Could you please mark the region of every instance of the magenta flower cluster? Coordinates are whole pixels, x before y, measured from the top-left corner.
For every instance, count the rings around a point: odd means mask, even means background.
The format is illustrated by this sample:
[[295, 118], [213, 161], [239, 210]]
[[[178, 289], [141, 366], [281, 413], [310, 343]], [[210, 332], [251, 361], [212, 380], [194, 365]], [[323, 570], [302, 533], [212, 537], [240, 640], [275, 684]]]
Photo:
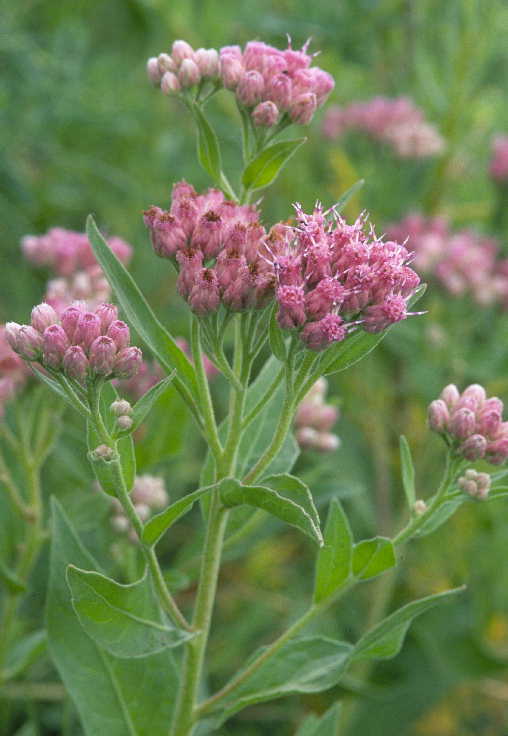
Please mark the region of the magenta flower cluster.
[[499, 246], [496, 240], [469, 229], [453, 232], [445, 219], [440, 217], [428, 218], [418, 214], [411, 214], [399, 223], [390, 225], [387, 229], [388, 236], [407, 243], [408, 247], [415, 252], [414, 266], [423, 274], [432, 274], [444, 288], [455, 296], [470, 294], [479, 305], [487, 305], [498, 302], [506, 305], [508, 301], [508, 259], [499, 258]]
[[315, 112], [326, 100], [334, 86], [334, 80], [328, 73], [318, 67], [312, 66], [313, 56], [307, 52], [308, 43], [300, 50], [294, 50], [289, 42], [288, 48], [281, 50], [259, 41], [248, 42], [242, 52], [241, 46], [229, 46], [221, 48], [219, 53], [213, 49], [199, 49], [195, 51], [186, 41], [174, 41], [171, 54], [164, 53], [150, 59], [147, 64], [148, 76], [154, 84], [160, 84], [162, 91], [166, 94], [176, 93], [207, 81], [214, 81], [217, 87], [221, 86], [234, 92], [238, 103], [249, 110], [255, 126], [272, 127], [285, 117], [290, 122], [306, 125], [310, 122]]
[[508, 182], [508, 135], [501, 135], [495, 137], [492, 142], [492, 156], [489, 167], [490, 177], [500, 184]]
[[297, 329], [301, 340], [311, 350], [320, 351], [335, 342], [343, 340], [351, 330], [361, 326], [365, 331], [373, 333], [379, 332], [408, 316], [407, 302], [421, 280], [409, 265], [411, 257], [405, 247], [394, 241], [385, 242], [376, 236], [372, 229], [367, 233], [364, 218], [359, 218], [354, 225], [349, 225], [338, 215], [327, 216], [318, 205], [310, 216], [296, 206], [297, 224], [293, 227], [277, 225], [267, 240], [267, 250], [276, 275], [276, 298], [278, 305], [277, 319], [282, 329]]
[[118, 319], [117, 308], [111, 304], [102, 304], [93, 311], [88, 311], [86, 307], [77, 303], [65, 309], [59, 316], [50, 304], [42, 303], [32, 310], [31, 325], [22, 325], [12, 322], [6, 324], [6, 338], [11, 348], [26, 361], [39, 363], [46, 369], [53, 372], [62, 372], [68, 377], [82, 383], [88, 378], [100, 377], [107, 378], [130, 378], [136, 374], [142, 361], [142, 355], [139, 348], [130, 346], [130, 332], [126, 323]]
[[196, 314], [203, 315], [216, 311], [221, 304], [233, 311], [264, 306], [273, 292], [273, 268], [262, 256], [261, 249], [266, 233], [259, 220], [259, 215], [255, 207], [237, 205], [226, 199], [220, 190], [210, 189], [203, 195], [198, 195], [192, 186], [183, 181], [174, 185], [170, 210], [166, 211], [154, 206], [145, 212], [144, 221], [150, 231], [153, 247], [158, 256], [171, 259], [179, 271], [177, 286], [179, 292]]
[[[85, 301], [90, 308], [94, 308], [100, 304], [109, 300], [111, 296], [110, 287], [95, 257], [86, 234], [56, 227], [41, 236], [27, 235], [22, 240], [21, 247], [26, 258], [36, 266], [49, 268], [56, 276], [48, 281], [44, 301], [52, 306], [59, 314], [76, 300]], [[111, 237], [107, 241], [111, 249], [122, 262], [128, 264], [132, 254], [132, 247], [119, 237]]]
[[390, 145], [400, 158], [420, 158], [436, 155], [444, 149], [444, 141], [435, 127], [425, 120], [423, 111], [419, 108], [408, 97], [390, 98], [378, 96], [366, 101], [353, 103], [345, 107], [332, 106], [328, 109], [323, 121], [323, 135], [330, 139], [337, 139], [349, 130], [361, 131], [373, 139]]
[[439, 398], [429, 404], [428, 419], [430, 428], [445, 437], [457, 453], [469, 461], [483, 459], [494, 465], [500, 465], [508, 459], [508, 422], [503, 422], [503, 402], [497, 397], [487, 398], [485, 389], [477, 384], [470, 385], [461, 394], [455, 385], [451, 384], [443, 389]]
[[340, 444], [339, 437], [330, 431], [337, 420], [339, 415], [338, 408], [325, 402], [328, 385], [326, 378], [320, 377], [298, 406], [294, 422], [296, 439], [302, 449], [311, 449], [323, 452], [330, 452], [336, 450]]

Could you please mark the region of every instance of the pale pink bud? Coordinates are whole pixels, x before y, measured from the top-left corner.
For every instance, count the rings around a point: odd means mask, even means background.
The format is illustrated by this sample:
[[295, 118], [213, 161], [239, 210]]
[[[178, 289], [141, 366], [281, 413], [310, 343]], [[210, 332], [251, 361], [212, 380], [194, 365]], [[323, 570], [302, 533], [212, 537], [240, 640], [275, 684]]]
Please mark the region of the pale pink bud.
[[150, 517], [151, 511], [150, 507], [148, 505], [144, 504], [136, 504], [135, 509], [140, 520], [144, 522], [145, 521]]
[[504, 405], [502, 400], [497, 397], [491, 397], [486, 399], [482, 407], [482, 411], [492, 410], [497, 412], [501, 417], [504, 409]]
[[89, 362], [81, 346], [71, 346], [66, 351], [63, 358], [63, 369], [67, 376], [81, 382], [87, 375], [89, 367]]
[[196, 85], [200, 82], [201, 76], [198, 65], [191, 59], [186, 58], [183, 61], [178, 72], [178, 79], [183, 88], [187, 88]]
[[110, 406], [110, 410], [115, 416], [119, 417], [123, 415], [130, 415], [132, 412], [132, 406], [126, 399], [120, 399], [113, 402]]
[[333, 406], [328, 404], [324, 404], [320, 406], [315, 418], [313, 426], [320, 431], [325, 432], [329, 430], [336, 423], [338, 416], [338, 410]]
[[343, 322], [342, 318], [334, 314], [329, 314], [318, 321], [308, 323], [301, 332], [300, 337], [308, 349], [315, 351], [319, 351], [324, 349], [332, 343], [344, 340], [347, 334], [347, 329]]
[[475, 426], [475, 416], [474, 412], [466, 408], [460, 408], [452, 414], [449, 425], [451, 433], [459, 439], [464, 439], [470, 436], [474, 432]]
[[260, 101], [263, 95], [264, 87], [264, 81], [262, 76], [258, 71], [252, 70], [242, 74], [238, 83], [237, 91], [236, 93], [239, 101], [244, 105], [248, 107], [253, 107]]
[[477, 414], [476, 431], [479, 433], [489, 437], [494, 437], [498, 431], [500, 427], [502, 419], [502, 415], [497, 410], [491, 409], [482, 409], [478, 416]]
[[429, 427], [434, 431], [441, 433], [447, 431], [449, 419], [449, 412], [446, 404], [441, 398], [436, 400], [432, 401], [428, 408], [428, 419]]
[[115, 343], [117, 350], [121, 350], [123, 348], [128, 346], [130, 342], [130, 333], [128, 325], [124, 322], [120, 320], [114, 320], [109, 326], [107, 330], [107, 334]]
[[112, 460], [115, 454], [112, 448], [105, 444], [101, 444], [94, 449], [90, 454], [92, 459], [96, 461], [101, 460], [108, 461]]
[[216, 311], [220, 303], [220, 294], [217, 276], [213, 270], [204, 268], [198, 276], [195, 284], [192, 288], [189, 295], [188, 302], [191, 308], [196, 314], [203, 315]]
[[54, 369], [60, 368], [65, 353], [69, 345], [69, 340], [65, 331], [61, 325], [54, 324], [45, 329], [43, 336], [43, 360], [44, 364]]
[[77, 344], [81, 344], [86, 350], [91, 344], [101, 333], [101, 322], [98, 316], [92, 312], [83, 312], [80, 317], [77, 326], [72, 342]]
[[161, 53], [157, 58], [157, 62], [160, 76], [159, 81], [165, 72], [177, 72], [177, 66], [173, 59], [170, 55], [165, 53]]
[[440, 397], [446, 404], [451, 410], [458, 402], [460, 398], [460, 393], [456, 385], [452, 384], [448, 384], [441, 392]]
[[218, 76], [219, 68], [219, 57], [218, 52], [214, 49], [209, 49], [199, 48], [194, 54], [194, 60], [197, 65], [202, 76], [208, 78], [213, 78]]
[[279, 74], [270, 78], [267, 82], [265, 93], [265, 96], [270, 100], [274, 102], [279, 109], [284, 111], [289, 108], [291, 101], [292, 87], [290, 78], [285, 74]]
[[26, 325], [22, 325], [17, 332], [16, 343], [16, 349], [11, 345], [22, 358], [29, 361], [39, 360], [43, 346], [43, 338], [40, 333], [31, 326]]
[[487, 445], [485, 459], [490, 463], [494, 465], [499, 465], [505, 462], [508, 458], [508, 437], [502, 437], [490, 442]]
[[111, 524], [114, 530], [120, 533], [126, 533], [130, 527], [128, 519], [123, 515], [114, 515], [111, 520]]
[[166, 95], [170, 95], [179, 92], [181, 88], [180, 82], [176, 75], [172, 72], [165, 72], [161, 80], [161, 91]]
[[416, 500], [413, 506], [413, 510], [416, 516], [420, 516], [424, 514], [427, 510], [427, 504], [421, 499], [417, 499], [419, 500]]
[[490, 488], [491, 482], [490, 474], [485, 473], [480, 473], [473, 469], [468, 469], [463, 476], [460, 477], [457, 482], [459, 488], [473, 497], [483, 500], [487, 499]]
[[236, 88], [244, 71], [244, 67], [240, 58], [232, 54], [228, 53], [223, 55], [221, 53], [220, 62], [220, 74], [224, 87], [231, 90]]
[[479, 434], [472, 434], [459, 446], [459, 453], [468, 460], [474, 461], [484, 457], [487, 446], [487, 441], [485, 437]]
[[279, 112], [277, 107], [272, 101], [266, 101], [258, 104], [252, 112], [252, 118], [255, 126], [262, 127], [270, 127], [276, 124], [279, 118]]
[[149, 79], [154, 85], [158, 85], [161, 79], [161, 71], [159, 67], [158, 60], [155, 56], [148, 59], [146, 67], [147, 75]]
[[77, 306], [70, 306], [63, 311], [60, 318], [61, 323], [71, 343], [75, 343], [75, 337], [78, 325], [84, 310]]
[[90, 369], [99, 375], [107, 376], [112, 373], [117, 353], [117, 348], [114, 341], [111, 337], [100, 335], [93, 340], [89, 350], [89, 355]]
[[127, 347], [120, 351], [117, 356], [114, 365], [114, 373], [117, 378], [127, 379], [131, 378], [137, 374], [142, 363], [142, 354], [139, 348], [133, 346], [131, 347]]
[[176, 65], [180, 65], [185, 59], [192, 59], [194, 54], [192, 47], [184, 40], [175, 40], [172, 46], [172, 57]]
[[132, 418], [126, 415], [122, 415], [117, 418], [117, 419], [116, 423], [119, 429], [123, 431], [127, 430], [131, 428], [133, 424], [133, 422]]
[[105, 303], [98, 306], [95, 311], [96, 316], [99, 318], [101, 327], [101, 332], [105, 333], [112, 322], [118, 319], [118, 310], [116, 306], [112, 304]]
[[151, 508], [164, 508], [168, 503], [168, 495], [165, 488], [163, 479], [158, 477], [147, 474], [136, 476], [131, 498], [135, 504], [141, 503], [145, 504]]
[[295, 436], [298, 443], [302, 448], [307, 449], [313, 448], [315, 444], [318, 434], [316, 430], [310, 427], [302, 427], [296, 430]]
[[53, 308], [48, 303], [42, 303], [32, 309], [31, 318], [31, 323], [34, 328], [41, 333], [43, 333], [45, 329], [51, 325], [59, 322], [57, 314]]
[[317, 107], [317, 102], [315, 94], [310, 92], [299, 95], [292, 102], [289, 111], [291, 119], [295, 124], [305, 125], [309, 124], [313, 117]]
[[11, 348], [16, 352], [18, 352], [18, 347], [19, 333], [21, 329], [21, 325], [12, 321], [5, 324], [5, 336], [8, 343]]
[[462, 394], [462, 397], [469, 397], [473, 398], [478, 406], [482, 405], [486, 398], [486, 391], [481, 385], [477, 384], [472, 384], [465, 389]]
[[316, 439], [315, 437], [314, 448], [317, 450], [323, 452], [332, 452], [338, 449], [340, 445], [340, 440], [338, 436], [332, 433], [326, 432], [318, 432]]

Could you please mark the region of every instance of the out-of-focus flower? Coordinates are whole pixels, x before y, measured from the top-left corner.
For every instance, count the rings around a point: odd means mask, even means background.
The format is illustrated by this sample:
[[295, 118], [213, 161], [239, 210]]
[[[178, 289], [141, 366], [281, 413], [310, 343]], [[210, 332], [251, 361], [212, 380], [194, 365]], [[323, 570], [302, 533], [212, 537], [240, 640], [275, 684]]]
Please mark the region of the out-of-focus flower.
[[362, 131], [374, 139], [390, 145], [401, 158], [422, 158], [439, 154], [445, 147], [444, 141], [435, 127], [424, 119], [423, 112], [408, 97], [388, 98], [379, 96], [367, 101], [353, 103], [345, 107], [333, 106], [329, 108], [323, 121], [323, 133], [327, 138], [336, 139], [349, 130]]
[[483, 459], [494, 465], [503, 464], [508, 458], [508, 422], [503, 422], [503, 402], [497, 397], [487, 398], [485, 389], [477, 384], [470, 385], [461, 394], [455, 385], [451, 384], [443, 389], [439, 398], [430, 404], [428, 410], [428, 419], [430, 428], [444, 437], [458, 455], [469, 461]]
[[489, 172], [492, 178], [499, 183], [505, 183], [508, 179], [508, 136], [504, 135], [500, 135], [495, 137], [492, 142], [492, 156], [489, 167]]
[[473, 469], [468, 469], [463, 476], [460, 477], [457, 482], [459, 488], [469, 495], [480, 500], [485, 500], [488, 496], [491, 484], [491, 479], [490, 474], [479, 472]]
[[[166, 507], [169, 502], [169, 498], [163, 478], [147, 474], [136, 476], [132, 491], [130, 496], [135, 509], [141, 521], [144, 522], [148, 520], [153, 513]], [[112, 513], [111, 523], [116, 532], [127, 533], [129, 540], [133, 542], [137, 542], [137, 537], [135, 532], [124, 513], [120, 502], [116, 499], [112, 499]]]
[[40, 363], [43, 367], [52, 371], [61, 371], [70, 378], [82, 382], [88, 377], [101, 376], [105, 378], [130, 378], [136, 374], [142, 361], [141, 351], [136, 347], [129, 346], [130, 338], [128, 325], [117, 319], [117, 309], [112, 305], [101, 305], [94, 311], [88, 311], [84, 305], [77, 303], [64, 310], [59, 316], [50, 305], [44, 303], [32, 309], [32, 321], [30, 325], [19, 325], [12, 322], [5, 324], [6, 339], [11, 348], [26, 361]]
[[0, 325], [0, 420], [3, 415], [6, 402], [12, 399], [24, 385], [29, 374], [29, 370], [23, 360], [11, 347], [7, 339], [7, 335], [5, 325]]
[[335, 451], [340, 445], [340, 440], [338, 436], [330, 431], [339, 417], [338, 408], [324, 402], [328, 387], [328, 382], [322, 377], [317, 381], [304, 398], [297, 409], [294, 422], [296, 439], [302, 449], [312, 449], [324, 452]]

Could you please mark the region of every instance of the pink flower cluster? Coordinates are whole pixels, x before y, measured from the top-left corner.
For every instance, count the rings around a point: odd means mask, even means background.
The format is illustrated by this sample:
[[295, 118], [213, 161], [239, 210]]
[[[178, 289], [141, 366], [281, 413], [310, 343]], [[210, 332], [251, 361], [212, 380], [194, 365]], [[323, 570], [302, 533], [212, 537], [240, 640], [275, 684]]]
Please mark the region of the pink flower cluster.
[[453, 232], [446, 221], [442, 217], [427, 218], [418, 214], [411, 214], [399, 223], [390, 225], [387, 229], [387, 235], [401, 241], [407, 241], [408, 246], [415, 254], [414, 266], [423, 273], [433, 274], [442, 285], [453, 295], [460, 295], [470, 293], [478, 304], [487, 305], [499, 301], [506, 303], [508, 299], [508, 260], [498, 258], [498, 244], [496, 240], [467, 229]]
[[13, 351], [7, 339], [7, 331], [5, 325], [0, 325], [0, 419], [3, 415], [6, 402], [13, 398], [22, 387], [26, 380], [29, 373], [27, 366], [19, 355]]
[[[136, 511], [141, 521], [145, 523], [155, 511], [163, 509], [169, 504], [169, 497], [162, 478], [147, 474], [136, 476], [132, 491], [130, 495]], [[116, 499], [112, 499], [113, 511], [111, 523], [115, 531], [127, 534], [130, 541], [137, 542], [137, 536], [129, 521], [125, 515], [120, 502]]]
[[[22, 250], [26, 258], [36, 266], [49, 268], [57, 277], [48, 282], [45, 302], [53, 306], [58, 313], [77, 300], [85, 301], [91, 310], [111, 297], [110, 287], [95, 257], [86, 234], [55, 227], [40, 236], [26, 235], [22, 240]], [[126, 265], [132, 256], [132, 247], [119, 237], [112, 237], [107, 241], [115, 255]]]
[[220, 190], [210, 189], [203, 195], [198, 195], [192, 186], [183, 181], [174, 185], [170, 210], [166, 211], [154, 206], [145, 212], [144, 221], [150, 231], [152, 243], [157, 255], [171, 259], [179, 271], [177, 286], [179, 292], [196, 314], [201, 315], [216, 311], [221, 304], [234, 311], [262, 307], [273, 291], [273, 269], [261, 255], [260, 249], [266, 234], [255, 207], [237, 205], [226, 199]]
[[492, 156], [489, 168], [489, 173], [494, 180], [499, 183], [506, 183], [508, 180], [508, 136], [504, 135], [505, 136], [496, 136], [492, 142]]
[[62, 372], [68, 377], [82, 383], [88, 378], [100, 377], [109, 378], [130, 378], [136, 374], [143, 359], [139, 348], [130, 346], [130, 331], [126, 323], [118, 319], [117, 307], [110, 304], [102, 304], [93, 311], [87, 311], [86, 307], [77, 303], [65, 309], [59, 317], [56, 312], [49, 304], [43, 303], [33, 308], [30, 325], [22, 325], [12, 322], [6, 324], [6, 338], [11, 348], [27, 362], [37, 362], [50, 371]]
[[508, 459], [508, 422], [503, 422], [503, 402], [497, 397], [487, 398], [485, 389], [477, 384], [470, 385], [461, 394], [455, 385], [451, 384], [443, 389], [439, 398], [429, 404], [428, 415], [429, 426], [432, 430], [443, 435], [452, 446], [457, 454], [470, 461], [483, 459], [494, 465], [500, 465]]
[[390, 98], [379, 96], [367, 101], [353, 103], [345, 107], [333, 106], [329, 108], [323, 121], [323, 133], [327, 138], [336, 139], [349, 130], [362, 131], [375, 140], [386, 143], [393, 147], [397, 155], [403, 158], [421, 158], [439, 154], [444, 148], [444, 141], [434, 126], [425, 120], [423, 112], [408, 97]]
[[321, 377], [310, 390], [299, 405], [295, 417], [295, 435], [299, 445], [303, 449], [312, 449], [324, 452], [331, 452], [338, 448], [340, 444], [339, 437], [329, 431], [337, 421], [339, 413], [336, 407], [325, 403], [328, 384], [325, 378]]
[[309, 349], [319, 351], [336, 342], [343, 340], [350, 331], [361, 325], [367, 332], [376, 333], [407, 317], [407, 302], [420, 282], [418, 275], [408, 266], [411, 257], [405, 247], [394, 241], [384, 241], [376, 237], [372, 229], [367, 234], [364, 219], [360, 218], [350, 226], [338, 214], [328, 218], [319, 205], [310, 216], [296, 206], [297, 224], [294, 228], [283, 225], [275, 226], [267, 240], [267, 248], [277, 279], [276, 298], [279, 307], [277, 317], [280, 326], [284, 329], [298, 329], [300, 338]]
[[228, 46], [221, 48], [219, 53], [213, 49], [194, 51], [186, 41], [174, 41], [171, 56], [164, 53], [150, 59], [147, 64], [148, 77], [155, 84], [159, 84], [165, 94], [177, 93], [187, 88], [195, 86], [207, 80], [215, 80], [216, 84], [234, 92], [238, 103], [248, 109], [256, 126], [271, 127], [287, 115], [287, 120], [298, 124], [307, 125], [318, 108], [323, 105], [334, 86], [334, 80], [329, 74], [318, 67], [311, 66], [314, 56], [307, 53], [307, 44], [300, 50], [292, 50], [290, 42], [287, 49], [281, 50], [259, 41], [248, 42], [242, 52], [241, 46]]

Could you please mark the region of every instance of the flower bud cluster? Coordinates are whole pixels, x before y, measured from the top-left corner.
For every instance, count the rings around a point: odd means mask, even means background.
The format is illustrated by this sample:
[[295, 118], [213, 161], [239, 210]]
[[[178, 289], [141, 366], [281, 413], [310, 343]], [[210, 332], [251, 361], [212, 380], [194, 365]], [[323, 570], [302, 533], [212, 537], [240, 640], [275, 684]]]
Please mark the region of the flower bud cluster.
[[171, 207], [167, 212], [154, 206], [145, 212], [144, 220], [150, 231], [152, 243], [157, 255], [171, 259], [179, 272], [177, 284], [178, 291], [197, 315], [204, 315], [216, 311], [221, 304], [234, 312], [264, 306], [273, 289], [273, 268], [262, 256], [260, 250], [266, 234], [255, 207], [237, 205], [226, 199], [220, 190], [210, 189], [203, 195], [198, 195], [192, 186], [184, 182], [178, 182], [173, 188]]
[[312, 66], [313, 55], [307, 53], [308, 42], [301, 50], [292, 50], [290, 42], [287, 49], [281, 50], [258, 41], [248, 42], [242, 52], [241, 46], [229, 46], [221, 48], [219, 53], [214, 49], [199, 49], [195, 52], [188, 43], [180, 40], [174, 42], [171, 54], [161, 54], [148, 60], [147, 71], [149, 78], [155, 85], [159, 85], [164, 94], [175, 94], [208, 80], [233, 91], [239, 104], [248, 109], [256, 126], [271, 127], [286, 115], [289, 122], [306, 125], [310, 122], [316, 110], [323, 105], [335, 85], [333, 78], [320, 68]]
[[480, 500], [485, 500], [488, 496], [491, 484], [491, 478], [489, 474], [477, 471], [473, 469], [468, 469], [463, 476], [458, 479], [458, 485], [463, 491], [471, 496]]
[[470, 385], [461, 393], [453, 383], [443, 389], [439, 398], [430, 403], [428, 410], [429, 428], [445, 437], [458, 455], [469, 461], [483, 459], [494, 465], [500, 465], [508, 459], [508, 422], [503, 421], [503, 402], [497, 397], [487, 398], [485, 389], [477, 384]]
[[301, 340], [310, 350], [321, 351], [331, 344], [343, 340], [351, 330], [361, 326], [365, 331], [373, 333], [379, 332], [408, 316], [407, 302], [420, 282], [418, 275], [408, 266], [411, 256], [405, 247], [394, 241], [385, 242], [376, 236], [372, 228], [367, 234], [364, 218], [360, 217], [353, 225], [349, 225], [337, 213], [328, 218], [318, 204], [313, 213], [306, 214], [296, 205], [297, 223], [295, 227], [275, 226], [267, 239], [266, 247], [276, 275], [276, 298], [279, 307], [277, 317], [280, 326], [284, 329], [297, 329]]
[[346, 107], [334, 106], [329, 108], [323, 121], [323, 133], [327, 138], [336, 139], [350, 129], [364, 132], [373, 139], [390, 145], [400, 158], [420, 158], [432, 156], [441, 153], [445, 146], [444, 141], [434, 126], [425, 120], [423, 112], [408, 97], [388, 98], [379, 96], [364, 102], [353, 103]]
[[63, 372], [66, 376], [79, 382], [98, 376], [106, 378], [129, 378], [137, 374], [143, 356], [139, 348], [130, 346], [130, 331], [126, 323], [118, 319], [117, 307], [110, 304], [101, 304], [93, 311], [87, 310], [85, 305], [78, 303], [66, 308], [59, 316], [49, 304], [43, 303], [33, 308], [30, 325], [22, 325], [12, 322], [6, 324], [6, 338], [11, 348], [26, 361], [39, 363], [48, 370]]
[[116, 418], [116, 424], [118, 429], [124, 431], [129, 429], [132, 427], [133, 421], [131, 417], [133, 409], [130, 403], [124, 399], [120, 399], [113, 402], [110, 407], [110, 411]]
[[6, 402], [12, 399], [23, 386], [29, 373], [26, 365], [22, 359], [17, 353], [13, 351], [7, 339], [7, 333], [5, 325], [0, 325], [0, 419], [2, 418]]
[[[147, 521], [153, 513], [166, 507], [170, 501], [162, 478], [147, 474], [136, 476], [132, 492], [130, 493], [131, 499], [139, 518], [143, 522]], [[121, 504], [117, 499], [113, 499], [113, 514], [111, 520], [112, 525], [115, 531], [127, 534], [130, 541], [137, 542], [137, 536], [129, 521], [123, 511]]]
[[339, 413], [337, 408], [324, 402], [329, 382], [321, 376], [304, 398], [298, 407], [295, 418], [295, 435], [298, 443], [302, 449], [312, 449], [324, 452], [330, 452], [335, 450], [341, 445], [338, 435], [329, 432], [338, 419]]
[[507, 134], [502, 136], [496, 136], [492, 142], [492, 156], [489, 167], [489, 173], [493, 180], [500, 184], [505, 184], [508, 180], [508, 138]]
[[475, 301], [482, 306], [500, 302], [508, 306], [508, 259], [499, 258], [499, 245], [496, 240], [468, 229], [453, 232], [446, 221], [440, 217], [426, 218], [418, 214], [411, 214], [399, 223], [390, 225], [387, 229], [388, 236], [401, 241], [407, 240], [408, 247], [415, 252], [415, 266], [420, 272], [433, 275], [448, 292], [455, 296], [471, 294]]

